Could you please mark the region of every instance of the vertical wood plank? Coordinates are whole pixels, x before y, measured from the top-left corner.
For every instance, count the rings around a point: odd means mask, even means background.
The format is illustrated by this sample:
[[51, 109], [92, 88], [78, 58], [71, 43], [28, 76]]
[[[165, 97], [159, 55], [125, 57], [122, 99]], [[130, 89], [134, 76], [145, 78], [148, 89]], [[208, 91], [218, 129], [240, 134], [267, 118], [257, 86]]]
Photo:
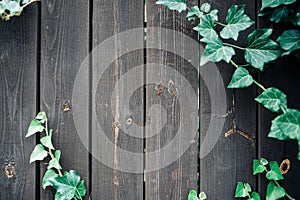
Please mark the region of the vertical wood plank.
[[[0, 95], [0, 144], [0, 200], [11, 199], [11, 200], [24, 199], [35, 199], [36, 195], [36, 166], [35, 164], [29, 164], [29, 157], [35, 145], [35, 137], [24, 138], [31, 120], [36, 115], [37, 93], [36, 87], [37, 81], [37, 55], [38, 41], [37, 37], [38, 29], [38, 15], [39, 11], [37, 3], [26, 8], [20, 17], [14, 17], [9, 21], [1, 21], [0, 24], [1, 31], [0, 36]], [[9, 178], [9, 173], [13, 176]]]
[[[197, 33], [192, 30], [193, 24], [187, 21], [184, 13], [173, 12], [160, 5], [155, 4], [156, 0], [148, 0], [146, 5], [147, 9], [147, 48], [153, 45], [165, 50], [153, 49], [147, 49], [147, 64], [146, 77], [147, 81], [146, 96], [146, 157], [145, 194], [145, 198], [150, 200], [155, 199], [186, 199], [188, 195], [189, 190], [193, 189], [197, 190], [198, 151], [197, 136], [192, 140], [185, 144], [184, 133], [191, 134], [195, 134], [182, 129], [183, 124], [189, 123], [188, 119], [183, 118], [183, 113], [190, 113], [195, 112], [195, 118], [197, 118], [198, 103], [192, 102], [188, 95], [189, 93], [183, 89], [186, 86], [184, 80], [185, 78], [197, 97], [198, 85], [198, 72], [192, 65], [188, 63], [191, 60], [185, 60], [180, 55], [184, 55], [184, 52], [190, 51], [191, 46], [187, 45], [182, 36], [177, 36], [165, 30], [149, 30], [153, 27], [172, 29], [195, 39], [197, 43]], [[173, 154], [178, 154], [176, 159], [166, 166], [161, 168], [160, 164], [171, 158]], [[188, 150], [182, 155], [180, 155], [180, 148], [185, 145], [189, 145]], [[197, 68], [198, 54], [197, 44], [194, 54]], [[164, 148], [168, 148], [173, 141], [176, 146], [167, 151], [163, 151]], [[189, 5], [199, 5], [197, 0], [188, 1]], [[176, 71], [172, 73], [168, 70], [169, 67]], [[165, 49], [172, 50], [177, 53], [171, 53]], [[190, 102], [190, 105], [186, 106], [185, 102]], [[151, 67], [154, 62], [155, 68]], [[155, 169], [155, 171], [147, 171]]]
[[[127, 41], [117, 38], [113, 38], [111, 43], [105, 50], [101, 49], [104, 53], [113, 58], [110, 64], [103, 66], [104, 58], [100, 56], [92, 56], [92, 61], [93, 65], [92, 69], [93, 77], [92, 88], [97, 87], [97, 91], [95, 91], [95, 99], [92, 99], [92, 105], [96, 105], [95, 115], [93, 115], [93, 128], [99, 123], [103, 132], [97, 129], [92, 132], [92, 155], [105, 152], [104, 158], [112, 165], [106, 164], [95, 155], [92, 161], [92, 195], [93, 199], [143, 199], [143, 173], [130, 173], [122, 171], [122, 162], [129, 166], [136, 167], [138, 163], [143, 165], [143, 160], [132, 160], [122, 154], [122, 150], [137, 153], [143, 155], [143, 138], [130, 136], [132, 124], [143, 126], [144, 112], [144, 97], [143, 85], [139, 85], [139, 89], [135, 90], [133, 94], [129, 93], [136, 83], [143, 82], [143, 71], [136, 71], [133, 67], [144, 64], [143, 49], [131, 52], [122, 56], [120, 52], [129, 48]], [[95, 0], [93, 4], [93, 48], [95, 48], [107, 39], [120, 32], [137, 28], [143, 28], [144, 19], [143, 16], [144, 2], [131, 0], [127, 1], [121, 0]], [[136, 39], [137, 42], [143, 43], [143, 29], [141, 29]], [[125, 73], [132, 69], [129, 75], [133, 75], [134, 79], [129, 79], [125, 77]], [[99, 134], [104, 134], [109, 141], [105, 141], [98, 138]], [[102, 75], [97, 75], [101, 70], [105, 71]], [[129, 106], [125, 100], [130, 98]], [[143, 130], [139, 133], [143, 136]], [[99, 65], [102, 68], [98, 69]]]
[[[255, 138], [256, 134], [256, 104], [253, 100], [256, 94], [256, 87], [252, 87], [245, 89], [240, 89], [236, 90], [226, 89], [227, 97], [227, 105], [228, 111], [224, 128], [216, 145], [210, 153], [204, 158], [200, 160], [200, 190], [207, 192], [208, 198], [221, 199], [233, 199], [236, 185], [238, 181], [247, 182], [255, 189], [256, 187], [256, 180], [252, 173], [252, 160], [256, 158], [256, 145], [250, 140], [242, 136], [238, 131], [241, 131], [251, 138]], [[206, 85], [200, 81], [201, 122], [200, 123], [201, 130], [200, 139], [200, 145], [204, 138], [210, 117], [222, 117], [211, 113], [210, 103], [216, 99], [210, 99], [209, 92], [211, 93], [211, 96], [218, 96], [217, 91], [208, 91]], [[229, 7], [235, 4], [245, 4], [245, 12], [249, 15], [252, 20], [255, 20], [255, 3], [246, 1], [211, 1], [212, 7], [219, 10], [219, 20], [223, 23], [225, 23], [226, 14]], [[225, 88], [230, 81], [234, 68], [230, 65], [222, 62], [217, 64], [223, 79]], [[250, 29], [241, 33], [236, 44], [241, 46], [245, 46], [247, 33], [254, 29], [254, 25]], [[243, 52], [236, 51], [236, 55], [233, 59], [240, 64], [245, 62], [243, 58]], [[224, 136], [227, 131], [231, 130], [235, 125], [237, 130], [227, 137]], [[215, 77], [206, 77], [205, 73], [202, 78], [215, 79]], [[214, 84], [218, 85], [217, 79]], [[202, 3], [208, 1], [200, 1]]]
[[[49, 127], [53, 129], [53, 142], [56, 148], [61, 150], [62, 155], [60, 161], [64, 171], [75, 169], [80, 175], [85, 182], [85, 186], [89, 189], [89, 153], [82, 144], [78, 135], [73, 120], [73, 116], [72, 109], [72, 92], [75, 78], [81, 64], [89, 53], [89, 1], [81, 0], [67, 0], [61, 1], [57, 0], [47, 0], [42, 2], [41, 25], [41, 37], [42, 41], [41, 46], [41, 109], [47, 113], [49, 121]], [[41, 199], [54, 199], [53, 194], [51, 190], [41, 191]], [[45, 162], [41, 162], [41, 180], [45, 171]], [[82, 123], [88, 124], [87, 116], [82, 116]], [[88, 129], [85, 136], [88, 138]], [[87, 190], [87, 197], [89, 194], [89, 190]]]

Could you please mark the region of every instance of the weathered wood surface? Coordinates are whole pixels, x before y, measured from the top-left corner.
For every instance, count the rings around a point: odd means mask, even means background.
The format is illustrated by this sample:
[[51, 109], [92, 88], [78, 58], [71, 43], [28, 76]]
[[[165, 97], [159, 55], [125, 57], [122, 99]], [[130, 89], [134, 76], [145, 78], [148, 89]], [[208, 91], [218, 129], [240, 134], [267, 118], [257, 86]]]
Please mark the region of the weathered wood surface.
[[[47, 113], [49, 121], [49, 127], [53, 129], [53, 139], [56, 149], [60, 149], [62, 154], [61, 159], [63, 170], [75, 169], [81, 176], [87, 188], [87, 194], [89, 194], [89, 153], [82, 144], [78, 136], [74, 125], [72, 111], [72, 94], [75, 77], [80, 66], [89, 52], [89, 5], [88, 1], [80, 0], [72, 0], [56, 1], [51, 0], [42, 2], [41, 13], [41, 62], [40, 85], [40, 95], [41, 102], [40, 109]], [[41, 199], [54, 199], [51, 190], [47, 189], [47, 191], [41, 191]], [[48, 161], [41, 163], [41, 180], [46, 168], [44, 164]], [[82, 116], [82, 123], [89, 123], [88, 116]], [[88, 138], [88, 131], [85, 136]]]
[[21, 17], [13, 18], [7, 22], [0, 22], [0, 81], [0, 171], [0, 200], [8, 199], [12, 200], [29, 199], [34, 199], [39, 196], [36, 195], [39, 184], [37, 177], [36, 164], [29, 164], [29, 156], [35, 145], [35, 137], [25, 139], [26, 132], [31, 120], [35, 115], [37, 110], [37, 89], [38, 77], [37, 69], [39, 65], [38, 60], [38, 47], [39, 43], [38, 38], [38, 5], [36, 4], [27, 9]]
[[[99, 52], [92, 55], [92, 87], [97, 88], [92, 100], [92, 105], [95, 112], [92, 116], [92, 126], [96, 127], [98, 122], [103, 132], [97, 128], [93, 129], [92, 136], [92, 150], [93, 154], [92, 167], [92, 199], [143, 199], [143, 170], [139, 173], [131, 173], [122, 171], [124, 164], [134, 169], [138, 165], [143, 166], [143, 159], [140, 160], [132, 159], [122, 154], [122, 150], [143, 155], [143, 138], [129, 136], [136, 131], [131, 128], [134, 124], [143, 127], [144, 111], [144, 93], [143, 88], [144, 74], [143, 70], [134, 70], [133, 68], [144, 63], [143, 49], [137, 50], [123, 55], [121, 52], [125, 51], [136, 43], [143, 44], [144, 7], [143, 1], [103, 0], [103, 1], [93, 1], [93, 11], [92, 44], [93, 48], [101, 48], [101, 46], [106, 39], [111, 39], [111, 43]], [[126, 40], [114, 36], [124, 31], [130, 30], [135, 28], [143, 28], [138, 31], [137, 37], [132, 40]], [[104, 153], [106, 158], [110, 164], [104, 164], [102, 160], [96, 156]], [[137, 83], [142, 83], [134, 94], [131, 94], [131, 88], [135, 87]], [[126, 78], [125, 73], [131, 70], [130, 75], [133, 75], [133, 79]], [[108, 140], [106, 142], [98, 137], [100, 134], [105, 135]], [[111, 57], [111, 61], [106, 64], [103, 61]], [[143, 129], [141, 129], [140, 136], [143, 137]], [[103, 69], [104, 73], [100, 73]]]

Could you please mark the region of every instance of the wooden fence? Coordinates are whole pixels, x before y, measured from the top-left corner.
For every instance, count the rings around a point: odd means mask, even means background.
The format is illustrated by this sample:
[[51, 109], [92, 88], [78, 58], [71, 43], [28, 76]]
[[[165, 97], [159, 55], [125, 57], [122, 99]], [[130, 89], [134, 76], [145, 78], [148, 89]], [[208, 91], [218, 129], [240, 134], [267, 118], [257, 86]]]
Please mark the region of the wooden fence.
[[[102, 105], [110, 101], [111, 90], [118, 79], [133, 66], [145, 63], [158, 62], [172, 67], [189, 80], [195, 91], [200, 87], [200, 134], [185, 153], [168, 166], [152, 172], [142, 173], [131, 173], [119, 171], [106, 166], [90, 155], [78, 136], [73, 119], [73, 109], [77, 109], [72, 100], [72, 92], [76, 75], [82, 63], [91, 50], [103, 41], [117, 33], [136, 28], [158, 27], [176, 30], [196, 40], [198, 35], [191, 29], [195, 25], [187, 21], [184, 14], [173, 12], [155, 4], [155, 0], [109, 0], [43, 0], [26, 8], [23, 14], [6, 22], [0, 22], [0, 180], [0, 200], [54, 199], [53, 190], [41, 190], [41, 178], [45, 170], [45, 161], [38, 164], [29, 164], [29, 157], [39, 137], [24, 138], [29, 124], [38, 111], [45, 111], [49, 117], [50, 127], [54, 129], [54, 143], [62, 152], [61, 163], [65, 170], [76, 169], [84, 180], [92, 199], [186, 199], [190, 189], [205, 191], [210, 199], [234, 199], [234, 191], [237, 181], [249, 182], [255, 190], [264, 193], [266, 186], [264, 178], [252, 175], [252, 160], [261, 156], [279, 162], [289, 157], [292, 164], [291, 172], [286, 175], [283, 184], [288, 192], [297, 199], [300, 197], [300, 162], [296, 160], [297, 144], [292, 141], [284, 142], [267, 138], [267, 134], [274, 115], [255, 103], [253, 99], [258, 95], [258, 89], [254, 87], [240, 90], [226, 90], [228, 105], [223, 105], [228, 112], [224, 129], [215, 147], [206, 157], [199, 159], [199, 148], [211, 116], [211, 101], [206, 84], [202, 81], [198, 82], [198, 73], [194, 70], [182, 59], [168, 52], [156, 52], [152, 50], [140, 50], [118, 60], [118, 54], [104, 77], [99, 88], [108, 94], [95, 97], [95, 101]], [[164, 130], [150, 139], [138, 139], [125, 134], [118, 134], [110, 114], [101, 107], [97, 111], [98, 119], [102, 121], [111, 141], [116, 147], [139, 153], [152, 151], [165, 145], [176, 135], [172, 120], [181, 114], [177, 107], [172, 107], [172, 97], [165, 91], [159, 96], [152, 85], [138, 91], [135, 97], [131, 98], [133, 107], [131, 118], [142, 126], [150, 113], [151, 102], [165, 106], [167, 119]], [[258, 77], [267, 86], [275, 86], [287, 93], [289, 106], [300, 109], [299, 80], [299, 60], [284, 58]], [[211, 2], [212, 6], [220, 10], [220, 19], [224, 19], [227, 10], [231, 4], [246, 4], [246, 13], [258, 23], [252, 29], [270, 25], [256, 16], [260, 5], [259, 0], [254, 1], [240, 0], [216, 0]], [[142, 74], [136, 74], [137, 79], [145, 80], [158, 75], [163, 80], [165, 75], [163, 66], [160, 75], [146, 66]], [[226, 85], [229, 81], [233, 70], [231, 66], [222, 62], [217, 65]], [[246, 138], [237, 132], [225, 138], [224, 133], [235, 126], [250, 138]], [[182, 51], [188, 51], [189, 46], [185, 45], [180, 38], [173, 37], [173, 43], [178, 44]], [[154, 42], [156, 32], [147, 32], [145, 46]], [[195, 0], [188, 0], [189, 4], [197, 5], [204, 2]], [[93, 141], [93, 133], [87, 130], [86, 137]], [[152, 167], [153, 163], [147, 162], [147, 157], [144, 168]], [[123, 91], [119, 91], [120, 99], [126, 95]], [[7, 166], [13, 177], [8, 179]], [[118, 150], [115, 150], [116, 159], [127, 159], [118, 157]], [[180, 84], [180, 77], [176, 78], [176, 84]], [[94, 72], [89, 72], [91, 78]], [[201, 77], [211, 79], [216, 77]], [[168, 158], [168, 152], [164, 156]]]

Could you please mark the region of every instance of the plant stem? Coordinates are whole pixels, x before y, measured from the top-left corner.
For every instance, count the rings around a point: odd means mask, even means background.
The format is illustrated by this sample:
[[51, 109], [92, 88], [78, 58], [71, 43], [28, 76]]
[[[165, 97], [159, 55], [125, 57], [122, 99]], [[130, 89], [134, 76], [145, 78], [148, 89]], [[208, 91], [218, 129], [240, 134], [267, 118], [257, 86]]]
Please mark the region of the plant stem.
[[228, 43], [223, 43], [224, 45], [232, 47], [238, 49], [242, 50], [246, 50], [246, 48], [235, 45]]
[[[289, 195], [289, 194], [285, 193], [285, 196], [291, 200], [296, 200]], [[275, 180], [274, 179], [274, 183], [279, 187], [281, 187], [279, 183]]]
[[216, 21], [215, 24], [225, 27], [226, 25], [220, 22]]
[[[76, 191], [78, 194], [80, 198], [80, 200], [82, 200], [82, 198], [76, 186]], [[77, 199], [76, 196], [75, 199]]]

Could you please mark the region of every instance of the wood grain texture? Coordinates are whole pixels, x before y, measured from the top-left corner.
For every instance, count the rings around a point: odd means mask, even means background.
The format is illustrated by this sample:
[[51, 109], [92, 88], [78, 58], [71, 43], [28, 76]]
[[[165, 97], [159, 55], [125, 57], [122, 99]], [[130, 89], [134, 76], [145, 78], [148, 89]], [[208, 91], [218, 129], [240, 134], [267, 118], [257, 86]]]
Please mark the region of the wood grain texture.
[[[233, 199], [236, 185], [238, 181], [247, 182], [255, 189], [256, 187], [256, 180], [252, 173], [252, 161], [256, 156], [256, 146], [253, 142], [256, 135], [256, 105], [253, 99], [256, 94], [256, 87], [250, 87], [250, 88], [234, 90], [230, 89], [226, 89], [227, 99], [227, 105], [216, 105], [219, 106], [227, 106], [228, 111], [224, 127], [218, 141], [211, 152], [204, 158], [200, 160], [200, 190], [207, 192], [208, 198], [219, 199]], [[207, 87], [204, 82], [200, 82], [200, 90], [201, 120], [200, 125], [201, 129], [200, 140], [200, 145], [203, 142], [211, 117], [226, 117], [216, 115], [210, 111], [214, 108], [210, 107], [213, 102], [222, 97], [218, 95], [218, 90], [208, 91]], [[245, 4], [246, 13], [255, 21], [255, 3], [246, 1], [231, 1], [209, 1], [213, 8], [219, 9], [219, 20], [224, 24], [228, 9], [231, 5], [238, 4]], [[234, 67], [224, 62], [216, 64], [222, 76], [225, 88], [230, 81]], [[241, 33], [236, 44], [241, 46], [245, 46], [247, 34], [256, 27], [252, 26], [250, 29]], [[244, 63], [243, 53], [235, 49], [237, 55], [232, 59], [239, 64]], [[208, 77], [204, 73], [202, 78], [215, 80], [213, 84], [218, 85], [220, 80], [216, 80], [216, 77]], [[226, 138], [225, 133], [232, 133]], [[210, 96], [215, 96], [216, 99], [211, 99]], [[231, 39], [230, 43], [235, 42]], [[201, 0], [201, 3], [206, 2]]]
[[[98, 88], [92, 92], [96, 92], [92, 100], [92, 105], [96, 105], [91, 109], [96, 109], [95, 113], [92, 117], [92, 125], [94, 128], [98, 122], [102, 130], [96, 129], [92, 132], [92, 150], [94, 157], [92, 161], [92, 195], [93, 199], [137, 199], [135, 200], [143, 199], [143, 173], [130, 173], [122, 171], [124, 165], [131, 167], [131, 169], [135, 169], [138, 165], [143, 167], [143, 160], [131, 159], [123, 154], [121, 150], [137, 153], [143, 156], [143, 138], [130, 136], [130, 134], [135, 132], [132, 125], [137, 125], [141, 127], [139, 136], [143, 137], [144, 103], [143, 69], [139, 71], [132, 68], [143, 64], [144, 60], [143, 49], [129, 52], [123, 56], [121, 52], [129, 48], [137, 42], [143, 44], [143, 23], [144, 23], [143, 12], [144, 7], [143, 1], [105, 0], [98, 0], [93, 2], [93, 49], [102, 44], [108, 38], [112, 39], [110, 44], [98, 54], [92, 56], [92, 61], [93, 65], [92, 70], [92, 87]], [[130, 30], [135, 28], [142, 28], [137, 31], [137, 37], [130, 40], [124, 40], [120, 38], [112, 37], [120, 32]], [[125, 73], [132, 70], [129, 74], [134, 76], [132, 79], [126, 78]], [[111, 58], [110, 64], [102, 65], [107, 58]], [[98, 138], [99, 134], [105, 135], [107, 141]], [[139, 89], [130, 90], [138, 84]], [[104, 155], [104, 159], [98, 159], [100, 154]], [[103, 75], [99, 72], [103, 70]], [[104, 52], [107, 56], [103, 57]], [[106, 159], [108, 163], [104, 163]]]
[[[197, 181], [198, 153], [197, 136], [187, 142], [184, 135], [187, 134], [193, 134], [197, 135], [197, 129], [193, 132], [189, 132], [192, 128], [184, 130], [184, 125], [190, 122], [184, 113], [195, 113], [195, 119], [190, 119], [197, 121], [193, 125], [197, 127], [198, 106], [197, 99], [193, 102], [189, 95], [198, 93], [198, 77], [197, 66], [198, 60], [197, 33], [192, 30], [193, 25], [185, 19], [185, 13], [181, 13], [170, 11], [161, 5], [156, 5], [154, 0], [147, 0], [147, 48], [155, 46], [158, 48], [152, 49], [147, 49], [147, 62], [146, 77], [147, 81], [146, 96], [146, 160], [145, 167], [146, 171], [145, 182], [145, 198], [149, 200], [158, 199], [186, 199], [190, 189], [198, 189]], [[164, 28], [173, 30], [186, 35], [196, 40], [196, 48], [193, 54], [196, 61], [196, 66], [190, 65], [191, 60], [186, 60], [181, 56], [193, 49], [189, 45], [185, 43], [184, 37], [175, 33], [170, 33], [166, 30], [154, 30], [150, 27]], [[183, 155], [180, 155], [180, 149], [186, 145], [189, 147]], [[167, 160], [173, 161], [164, 167], [160, 165]], [[198, 5], [198, 1], [189, 1], [189, 5]], [[187, 90], [190, 85], [192, 91]], [[151, 67], [153, 62], [155, 67]], [[184, 83], [186, 79], [189, 83]], [[172, 142], [175, 146], [171, 147]], [[164, 151], [164, 148], [169, 150]]]
[[4, 200], [8, 199], [12, 200], [35, 199], [36, 195], [36, 164], [29, 164], [29, 157], [35, 145], [35, 137], [25, 138], [28, 126], [36, 114], [37, 92], [36, 88], [37, 76], [37, 53], [38, 41], [37, 37], [38, 27], [38, 4], [28, 6], [20, 17], [15, 17], [6, 22], [0, 21], [0, 29], [1, 27], [0, 39], [0, 119], [0, 199]]
[[[75, 78], [81, 64], [89, 53], [89, 2], [84, 0], [67, 0], [61, 1], [57, 0], [47, 0], [42, 2], [41, 21], [41, 78], [41, 105], [40, 109], [47, 113], [49, 121], [49, 127], [53, 129], [53, 142], [56, 148], [62, 150], [61, 163], [64, 171], [75, 169], [84, 181], [87, 188], [87, 197], [89, 194], [89, 187], [88, 183], [89, 173], [89, 153], [81, 142], [74, 125], [72, 109], [76, 109], [76, 106], [72, 107], [72, 92]], [[53, 199], [53, 192], [48, 189], [41, 192], [41, 199]], [[45, 162], [41, 162], [41, 180], [45, 170]], [[88, 116], [82, 116], [82, 124], [88, 124]], [[85, 135], [88, 139], [88, 130]], [[65, 109], [69, 106], [69, 110]]]

